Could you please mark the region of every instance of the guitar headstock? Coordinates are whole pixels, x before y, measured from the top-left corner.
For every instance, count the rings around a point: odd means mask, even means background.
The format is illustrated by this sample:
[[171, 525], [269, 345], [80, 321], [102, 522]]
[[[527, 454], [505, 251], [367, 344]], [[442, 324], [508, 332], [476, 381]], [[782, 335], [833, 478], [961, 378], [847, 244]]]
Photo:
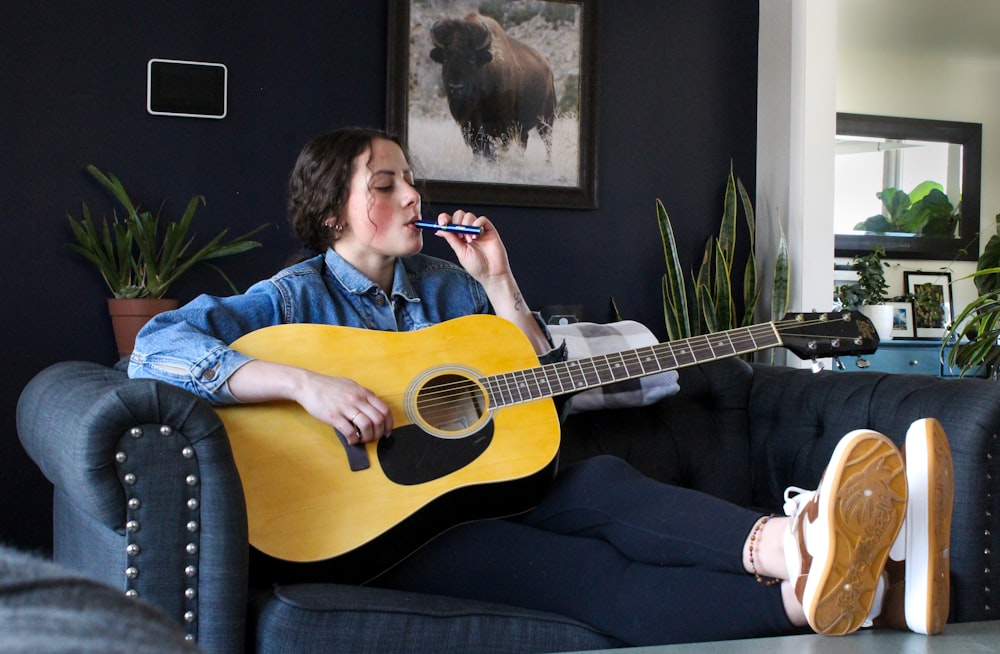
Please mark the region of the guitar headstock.
[[788, 313], [776, 326], [781, 336], [784, 346], [802, 359], [809, 359], [840, 356], [855, 356], [874, 353], [879, 343], [879, 338], [873, 325], [869, 319], [858, 311], [846, 311], [842, 312], [812, 313]]

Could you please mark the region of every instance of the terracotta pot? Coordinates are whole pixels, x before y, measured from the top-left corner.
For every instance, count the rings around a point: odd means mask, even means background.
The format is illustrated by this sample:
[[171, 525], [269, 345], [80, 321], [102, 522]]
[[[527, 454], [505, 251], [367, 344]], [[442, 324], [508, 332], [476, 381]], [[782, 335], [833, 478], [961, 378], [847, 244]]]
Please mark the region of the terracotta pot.
[[110, 298], [108, 304], [118, 351], [120, 357], [129, 356], [133, 350], [136, 336], [140, 329], [154, 316], [162, 312], [177, 308], [179, 302], [173, 299], [151, 298], [128, 299]]

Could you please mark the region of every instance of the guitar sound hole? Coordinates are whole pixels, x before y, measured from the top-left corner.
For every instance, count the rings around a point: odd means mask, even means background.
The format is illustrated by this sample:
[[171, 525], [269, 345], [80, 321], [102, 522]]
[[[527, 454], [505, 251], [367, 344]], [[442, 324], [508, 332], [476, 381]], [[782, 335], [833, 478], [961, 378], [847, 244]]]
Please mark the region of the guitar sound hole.
[[482, 389], [474, 380], [457, 374], [442, 374], [431, 379], [419, 389], [416, 399], [416, 409], [421, 421], [433, 431], [441, 435], [463, 434], [480, 421], [486, 409], [486, 399]]

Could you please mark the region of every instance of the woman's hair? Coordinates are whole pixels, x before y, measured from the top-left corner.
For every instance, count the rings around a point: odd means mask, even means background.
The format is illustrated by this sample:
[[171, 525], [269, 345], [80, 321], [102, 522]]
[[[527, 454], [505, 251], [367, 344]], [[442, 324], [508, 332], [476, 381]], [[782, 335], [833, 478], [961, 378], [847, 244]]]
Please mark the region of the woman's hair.
[[403, 151], [405, 157], [409, 160], [409, 155], [399, 139], [381, 130], [353, 127], [340, 130], [314, 138], [300, 152], [289, 179], [288, 217], [294, 231], [305, 247], [317, 252], [324, 252], [335, 239], [336, 231], [327, 226], [326, 221], [332, 217], [339, 223], [348, 199], [354, 160], [366, 150], [370, 149], [374, 140], [383, 139], [395, 142]]

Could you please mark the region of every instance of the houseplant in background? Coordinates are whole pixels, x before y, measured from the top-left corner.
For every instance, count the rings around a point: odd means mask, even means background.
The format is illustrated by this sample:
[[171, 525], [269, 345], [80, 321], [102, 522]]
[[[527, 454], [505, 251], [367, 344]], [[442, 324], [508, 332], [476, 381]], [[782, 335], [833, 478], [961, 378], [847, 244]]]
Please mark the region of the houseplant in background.
[[882, 248], [874, 248], [868, 254], [854, 256], [849, 268], [859, 276], [857, 282], [838, 286], [834, 292], [834, 300], [840, 303], [844, 309], [857, 309], [871, 320], [881, 340], [890, 340], [892, 330], [892, 307], [886, 305], [888, 284], [885, 279], [885, 267], [889, 266], [884, 262], [885, 252]]
[[82, 203], [82, 219], [67, 216], [76, 242], [68, 245], [96, 266], [113, 295], [108, 301], [119, 354], [124, 357], [132, 351], [136, 333], [152, 315], [178, 306], [176, 301], [164, 297], [171, 285], [198, 263], [204, 263], [218, 272], [234, 292], [239, 292], [223, 271], [208, 261], [241, 253], [261, 246], [251, 236], [266, 227], [266, 223], [241, 236], [226, 241], [227, 228], [202, 245], [195, 246], [192, 225], [197, 206], [205, 203], [203, 196], [195, 196], [190, 199], [179, 222], [161, 220], [162, 205], [156, 213], [144, 210], [131, 199], [118, 177], [101, 171], [92, 164], [85, 169], [120, 203], [125, 215], [121, 217], [114, 210], [110, 222], [105, 216], [97, 225], [86, 203]]
[[[949, 351], [949, 365], [959, 368], [961, 376], [971, 373], [986, 372], [995, 378], [1000, 370], [1000, 231], [990, 238], [979, 257], [976, 272], [971, 275], [978, 291], [978, 296], [964, 308], [946, 329], [943, 339], [944, 343], [954, 342], [958, 344]], [[998, 230], [1000, 230], [1000, 213], [995, 218]], [[964, 343], [958, 343], [962, 335], [968, 340]]]
[[894, 187], [886, 188], [876, 194], [883, 204], [883, 213], [874, 215], [855, 225], [854, 230], [877, 234], [896, 233], [905, 233], [926, 236], [951, 238], [956, 236], [955, 232], [961, 217], [961, 207], [952, 204], [940, 183], [928, 180], [919, 184], [909, 193]]
[[[761, 292], [754, 243], [756, 228], [754, 209], [743, 183], [730, 170], [725, 190], [722, 222], [718, 236], [708, 238], [697, 273], [691, 272], [691, 288], [687, 286], [678, 254], [670, 219], [661, 201], [656, 200], [656, 210], [665, 256], [667, 270], [662, 279], [663, 306], [667, 330], [670, 341], [753, 324]], [[781, 233], [774, 265], [771, 304], [771, 320], [780, 320], [787, 310], [789, 269], [786, 241]], [[736, 301], [733, 295], [733, 265], [736, 248], [737, 216], [741, 205], [749, 232], [750, 247], [742, 281], [742, 316], [738, 316]]]

